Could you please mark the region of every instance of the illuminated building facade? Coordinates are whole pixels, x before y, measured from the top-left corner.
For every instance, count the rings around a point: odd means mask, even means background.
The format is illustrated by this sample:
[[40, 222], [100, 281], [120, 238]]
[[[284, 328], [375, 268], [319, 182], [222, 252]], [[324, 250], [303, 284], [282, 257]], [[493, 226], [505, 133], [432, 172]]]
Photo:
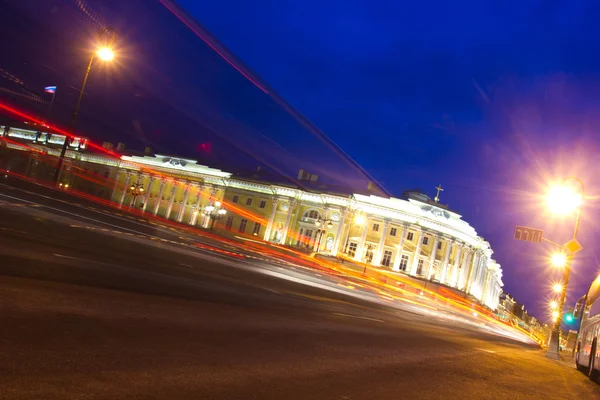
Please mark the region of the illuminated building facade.
[[[493, 250], [460, 215], [420, 192], [406, 192], [403, 198], [389, 198], [374, 194], [327, 190], [326, 185], [312, 187], [325, 189], [314, 190], [283, 183], [271, 183], [258, 179], [236, 177], [231, 173], [199, 164], [194, 160], [158, 155], [112, 157], [70, 150], [67, 154], [74, 168], [113, 182], [111, 189], [86, 187], [89, 183], [73, 174], [63, 174], [62, 180], [69, 180], [70, 186], [111, 200], [123, 207], [133, 207], [146, 213], [189, 225], [212, 229], [224, 235], [247, 236], [270, 242], [334, 256], [343, 254], [355, 260], [415, 277], [443, 284], [471, 295], [494, 311], [497, 307], [502, 289], [502, 268], [492, 258]], [[58, 150], [35, 144], [40, 150], [52, 155]], [[308, 175], [306, 183], [314, 183], [316, 177]], [[298, 177], [301, 181], [307, 174], [301, 170]]]

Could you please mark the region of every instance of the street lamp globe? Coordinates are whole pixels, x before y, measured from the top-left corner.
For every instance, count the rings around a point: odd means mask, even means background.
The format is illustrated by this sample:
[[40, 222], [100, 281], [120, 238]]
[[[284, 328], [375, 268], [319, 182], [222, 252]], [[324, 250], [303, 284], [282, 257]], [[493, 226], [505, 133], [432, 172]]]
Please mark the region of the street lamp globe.
[[560, 283], [555, 283], [553, 286], [553, 291], [556, 293], [561, 293], [563, 290], [563, 285]]
[[581, 194], [577, 193], [570, 187], [563, 185], [555, 186], [550, 189], [547, 198], [547, 205], [550, 211], [555, 214], [564, 215], [568, 214], [580, 207], [582, 199], [581, 198]]
[[551, 258], [551, 262], [554, 267], [563, 267], [566, 265], [567, 261], [567, 257], [565, 253], [561, 252], [557, 252], [552, 254]]
[[366, 218], [362, 215], [357, 215], [354, 220], [355, 224], [359, 225], [363, 225], [366, 221]]
[[553, 313], [551, 314], [553, 319], [556, 320], [559, 316], [559, 312], [560, 311], [556, 310], [551, 312]]
[[97, 54], [97, 55], [101, 60], [106, 61], [110, 61], [114, 59], [114, 53], [112, 49], [108, 47], [102, 47], [98, 49]]
[[558, 307], [558, 302], [556, 301], [551, 301], [549, 305], [550, 305], [550, 309], [552, 310], [556, 310]]

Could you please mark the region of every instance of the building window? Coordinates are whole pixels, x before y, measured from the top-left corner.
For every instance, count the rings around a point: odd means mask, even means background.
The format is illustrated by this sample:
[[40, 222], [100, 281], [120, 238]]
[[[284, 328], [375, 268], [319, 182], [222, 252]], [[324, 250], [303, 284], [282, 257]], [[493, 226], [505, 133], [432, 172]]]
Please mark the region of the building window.
[[401, 271], [406, 271], [408, 264], [409, 259], [408, 255], [403, 255], [405, 254], [401, 255], [400, 267], [399, 267]]
[[261, 227], [261, 224], [257, 222], [255, 222], [253, 229], [253, 235], [259, 235]]
[[372, 229], [374, 232], [378, 232], [379, 230], [379, 225], [378, 223], [374, 223]]
[[441, 241], [439, 242], [438, 243], [437, 249], [440, 250], [442, 249], [442, 242]]
[[231, 231], [234, 219], [234, 217], [232, 216], [228, 216], [226, 220], [225, 226], [226, 230], [227, 230]]
[[247, 198], [246, 203], [247, 206], [251, 206], [252, 204], [253, 199], [251, 198]]
[[266, 202], [265, 200], [261, 200], [259, 206], [259, 208], [264, 209], [266, 206]]
[[423, 275], [423, 267], [424, 263], [423, 259], [419, 259], [418, 262], [417, 266], [417, 270], [416, 274], [419, 275]]
[[321, 217], [319, 212], [315, 210], [310, 210], [306, 212], [305, 212], [303, 216], [303, 219], [320, 219]]
[[397, 228], [393, 227], [390, 230], [390, 236], [396, 236], [397, 234]]
[[240, 196], [237, 195], [233, 196], [232, 202], [234, 203], [238, 203], [239, 199], [239, 197]]
[[348, 251], [347, 253], [350, 257], [354, 257], [356, 253], [358, 245], [356, 242], [351, 242], [348, 247]]
[[241, 219], [239, 227], [239, 233], [243, 233], [245, 232], [248, 220], [246, 219]]
[[384, 250], [383, 259], [382, 257], [381, 265], [387, 267], [389, 267], [391, 262], [392, 256], [392, 251], [388, 250]]
[[413, 232], [409, 232], [407, 236], [407, 240], [409, 241], [413, 241], [414, 237], [414, 236]]
[[428, 245], [428, 240], [430, 239], [426, 236], [424, 237], [423, 238], [423, 245]]

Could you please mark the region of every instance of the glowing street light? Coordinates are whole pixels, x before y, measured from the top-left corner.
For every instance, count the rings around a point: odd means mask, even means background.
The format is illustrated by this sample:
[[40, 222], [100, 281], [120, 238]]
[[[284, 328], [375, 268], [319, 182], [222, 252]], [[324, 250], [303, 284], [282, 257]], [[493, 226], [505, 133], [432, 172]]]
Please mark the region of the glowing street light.
[[551, 301], [549, 304], [551, 310], [556, 310], [558, 306], [558, 302], [556, 301]]
[[360, 225], [364, 225], [366, 223], [366, 219], [364, 215], [357, 215], [354, 219], [355, 224]]
[[115, 55], [113, 50], [109, 47], [102, 47], [97, 50], [97, 55], [101, 60], [106, 61], [111, 61], [113, 60]]
[[549, 191], [547, 198], [547, 204], [550, 211], [555, 214], [564, 215], [569, 214], [581, 206], [582, 199], [582, 195], [574, 191], [571, 187], [561, 184], [562, 185], [552, 187]]
[[[103, 28], [100, 32], [98, 38], [98, 42], [103, 42], [107, 44], [99, 47], [97, 51], [91, 55], [80, 90], [78, 99], [69, 126], [71, 131], [74, 127], [79, 112], [84, 91], [95, 56], [106, 62], [112, 61], [114, 58], [113, 46], [116, 38], [116, 33], [114, 30], [107, 28]], [[57, 165], [55, 171], [54, 181], [58, 182], [65, 156], [69, 143], [69, 138], [65, 137]], [[103, 40], [104, 35], [108, 35], [108, 41]]]
[[551, 258], [551, 262], [553, 266], [562, 268], [566, 265], [567, 261], [567, 255], [563, 252], [557, 252], [552, 254]]
[[555, 283], [552, 288], [555, 293], [561, 293], [563, 290], [563, 285], [560, 283]]
[[554, 320], [558, 319], [559, 315], [559, 311], [557, 310], [552, 311], [552, 315], [551, 313], [553, 319], [556, 319]]

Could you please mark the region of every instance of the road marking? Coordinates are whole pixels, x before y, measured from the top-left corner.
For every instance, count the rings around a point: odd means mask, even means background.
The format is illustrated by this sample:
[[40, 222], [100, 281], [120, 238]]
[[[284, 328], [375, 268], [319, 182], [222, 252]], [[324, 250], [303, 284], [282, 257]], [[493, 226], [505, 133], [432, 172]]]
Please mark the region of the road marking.
[[380, 322], [384, 323], [386, 321], [379, 319], [373, 318], [360, 316], [356, 316], [347, 314], [339, 313], [332, 313], [335, 315], [347, 317], [351, 318], [362, 319], [373, 321]]
[[74, 257], [63, 255], [55, 253], [52, 254], [56, 257], [70, 259], [81, 260], [81, 259]]
[[195, 268], [194, 267], [188, 264], [183, 263], [179, 263], [179, 265], [191, 268]]
[[495, 354], [496, 352], [491, 350], [479, 348], [476, 348], [476, 350], [485, 351], [483, 352], [493, 353]]

